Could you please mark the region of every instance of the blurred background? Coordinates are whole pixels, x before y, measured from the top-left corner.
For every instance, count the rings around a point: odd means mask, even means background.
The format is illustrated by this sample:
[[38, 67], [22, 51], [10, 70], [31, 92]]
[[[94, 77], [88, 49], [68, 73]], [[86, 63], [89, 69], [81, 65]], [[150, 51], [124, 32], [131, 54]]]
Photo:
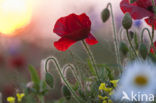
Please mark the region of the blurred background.
[[[63, 16], [65, 16], [71, 13], [81, 14], [82, 13], [86, 13], [90, 18], [92, 22], [92, 32], [95, 36], [99, 42], [98, 44], [91, 47], [97, 62], [103, 64], [115, 64], [116, 59], [114, 53], [113, 40], [112, 29], [111, 19], [104, 24], [101, 19], [101, 12], [106, 6], [108, 2], [112, 2], [115, 18], [116, 25], [117, 27], [117, 32], [121, 26], [121, 21], [123, 14], [119, 8], [119, 4], [120, 0], [0, 0], [0, 92], [2, 92], [4, 98], [8, 96], [14, 95], [17, 88], [21, 88], [25, 85], [30, 81], [30, 76], [28, 70], [28, 65], [33, 65], [37, 69], [39, 74], [42, 74], [43, 66], [41, 61], [50, 56], [55, 56], [60, 62], [62, 66], [66, 63], [71, 63], [75, 62], [76, 63], [80, 62], [83, 63], [87, 60], [87, 56], [82, 47], [80, 42], [77, 43], [65, 52], [61, 52], [56, 50], [53, 45], [53, 42], [59, 39], [57, 35], [53, 33], [53, 27], [57, 19]], [[57, 80], [58, 75], [55, 73], [56, 81], [57, 88], [52, 91], [50, 96], [46, 96], [52, 100], [58, 99], [62, 95], [59, 91], [61, 84], [59, 79]], [[137, 20], [134, 25], [136, 26], [132, 29], [137, 29], [141, 28], [142, 22]], [[53, 72], [57, 72], [56, 71], [55, 68]]]

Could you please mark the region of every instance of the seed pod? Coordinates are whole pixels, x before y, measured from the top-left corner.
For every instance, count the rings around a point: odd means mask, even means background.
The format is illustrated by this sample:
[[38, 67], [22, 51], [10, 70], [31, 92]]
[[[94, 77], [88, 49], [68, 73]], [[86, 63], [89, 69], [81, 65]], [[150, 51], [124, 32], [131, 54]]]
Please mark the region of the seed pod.
[[64, 96], [67, 100], [70, 100], [71, 98], [71, 93], [67, 87], [67, 86], [64, 85], [62, 88], [62, 92]]
[[46, 75], [46, 79], [45, 77], [46, 80], [46, 82], [52, 89], [54, 85], [54, 80], [52, 75], [51, 74], [47, 72]]
[[109, 19], [110, 15], [110, 12], [108, 8], [106, 8], [102, 11], [101, 16], [102, 19], [104, 23], [105, 22]]
[[129, 29], [131, 28], [132, 24], [132, 19], [129, 13], [126, 13], [122, 21], [122, 24], [124, 28], [128, 30]]
[[120, 47], [119, 48], [121, 52], [123, 55], [127, 55], [127, 54], [129, 50], [127, 46], [124, 42], [120, 42]]
[[143, 59], [146, 59], [148, 53], [146, 45], [142, 43], [139, 48], [139, 52], [140, 54]]

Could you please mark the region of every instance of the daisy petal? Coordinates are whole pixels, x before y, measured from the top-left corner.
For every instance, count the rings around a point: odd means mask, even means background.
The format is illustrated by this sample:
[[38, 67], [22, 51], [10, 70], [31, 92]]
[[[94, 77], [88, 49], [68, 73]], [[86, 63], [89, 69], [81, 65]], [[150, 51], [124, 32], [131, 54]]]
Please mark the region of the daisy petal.
[[86, 43], [88, 43], [90, 45], [94, 45], [98, 43], [98, 42], [94, 36], [90, 33], [88, 37], [88, 38], [85, 39]]
[[59, 39], [58, 41], [54, 42], [54, 46], [59, 50], [61, 51], [65, 51], [72, 45], [76, 42], [76, 41], [66, 38], [62, 37], [64, 38]]

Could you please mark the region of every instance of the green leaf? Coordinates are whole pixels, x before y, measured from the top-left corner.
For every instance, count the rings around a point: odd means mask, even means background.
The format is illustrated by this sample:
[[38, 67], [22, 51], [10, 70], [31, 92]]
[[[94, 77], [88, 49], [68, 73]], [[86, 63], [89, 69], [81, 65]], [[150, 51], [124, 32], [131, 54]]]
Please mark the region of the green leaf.
[[[109, 68], [111, 67], [106, 64], [102, 64], [98, 66], [100, 66], [100, 68], [104, 68], [103, 71], [105, 68], [106, 72], [105, 75], [107, 72], [107, 77], [108, 75], [109, 80], [113, 80], [114, 78], [113, 74], [113, 70]], [[112, 64], [110, 65], [116, 68], [119, 67], [121, 66], [115, 65], [113, 66]], [[102, 71], [101, 72], [102, 74]], [[106, 77], [105, 76], [105, 78], [106, 78]]]
[[39, 90], [40, 80], [40, 79], [36, 70], [33, 66], [29, 66], [29, 71], [31, 75], [31, 78], [33, 82], [36, 89]]
[[54, 81], [53, 76], [49, 73], [47, 71], [46, 76], [46, 82], [48, 85], [49, 86], [52, 88], [54, 87]]
[[95, 76], [96, 74], [93, 66], [90, 60], [88, 60], [88, 64], [90, 71], [92, 74], [93, 75]]
[[41, 79], [40, 86], [40, 93], [41, 95], [45, 95], [48, 91], [47, 85], [46, 81], [42, 80]]
[[119, 50], [120, 50], [122, 54], [126, 56], [129, 50], [127, 45], [123, 42], [120, 42], [120, 45]]
[[138, 49], [139, 48], [138, 39], [136, 32], [134, 36], [135, 48]]
[[106, 71], [107, 69], [109, 79], [111, 80], [115, 79], [114, 78], [110, 69], [111, 68], [105, 67]]
[[140, 47], [139, 48], [139, 52], [142, 58], [145, 59], [146, 59], [148, 52], [147, 48], [145, 44], [141, 43]]

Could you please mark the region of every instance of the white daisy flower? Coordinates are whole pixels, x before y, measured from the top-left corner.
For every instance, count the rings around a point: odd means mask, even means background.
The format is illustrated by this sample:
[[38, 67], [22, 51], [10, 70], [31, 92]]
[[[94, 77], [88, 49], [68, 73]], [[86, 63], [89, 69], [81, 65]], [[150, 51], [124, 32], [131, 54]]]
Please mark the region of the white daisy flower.
[[[125, 99], [129, 100], [128, 101], [132, 100], [133, 101], [151, 101], [146, 99], [154, 99], [154, 95], [156, 94], [156, 66], [152, 61], [148, 60], [144, 61], [140, 60], [137, 60], [133, 62], [128, 64], [124, 69], [125, 69], [122, 75], [117, 88], [114, 92], [114, 95], [111, 97], [115, 100], [119, 100], [118, 101]], [[135, 95], [135, 99], [134, 97]]]

